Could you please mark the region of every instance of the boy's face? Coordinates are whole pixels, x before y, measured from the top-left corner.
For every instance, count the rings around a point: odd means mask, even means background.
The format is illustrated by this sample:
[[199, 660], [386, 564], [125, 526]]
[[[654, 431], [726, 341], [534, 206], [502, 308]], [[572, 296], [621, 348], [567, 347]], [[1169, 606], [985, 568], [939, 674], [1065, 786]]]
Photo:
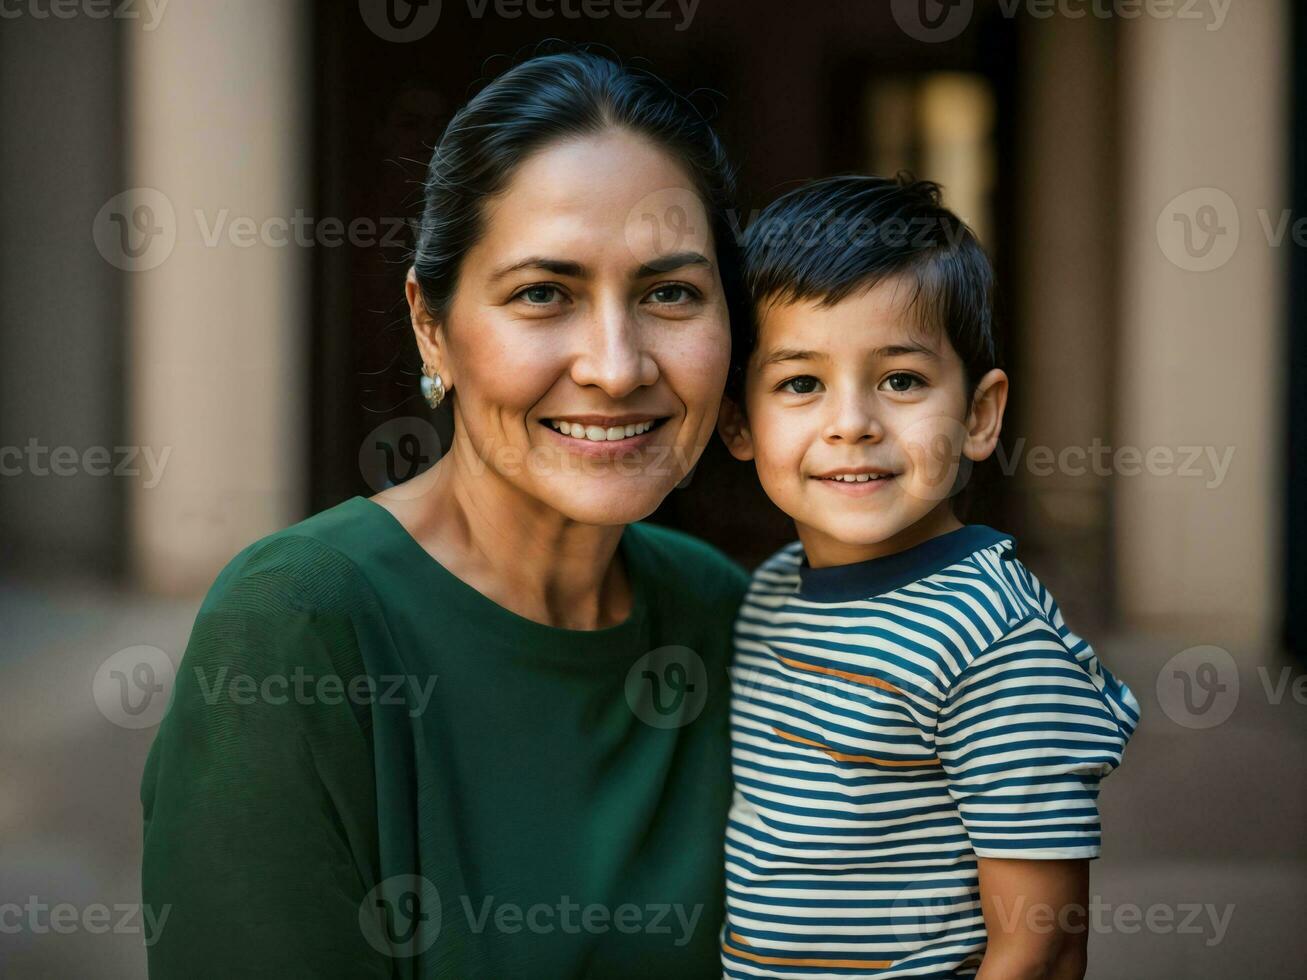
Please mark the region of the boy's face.
[[827, 308], [810, 301], [760, 307], [758, 343], [747, 368], [744, 417], [730, 404], [724, 406], [721, 431], [736, 458], [754, 459], [763, 488], [774, 503], [793, 518], [812, 565], [843, 564], [894, 552], [958, 525], [947, 502], [964, 459], [983, 460], [994, 450], [1006, 394], [1006, 376], [996, 369], [980, 380], [974, 400], [968, 398], [963, 362], [942, 331], [923, 329], [905, 306], [911, 286], [894, 278]]

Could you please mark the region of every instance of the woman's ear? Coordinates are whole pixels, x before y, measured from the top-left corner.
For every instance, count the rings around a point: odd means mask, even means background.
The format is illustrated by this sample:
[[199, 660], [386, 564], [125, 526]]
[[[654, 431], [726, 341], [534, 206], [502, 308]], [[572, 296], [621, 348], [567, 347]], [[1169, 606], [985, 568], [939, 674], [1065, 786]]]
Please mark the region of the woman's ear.
[[723, 396], [720, 407], [717, 426], [718, 432], [731, 454], [738, 460], [747, 461], [754, 458], [754, 451], [751, 433], [748, 426], [747, 418], [741, 406], [729, 396]]
[[993, 452], [1000, 434], [1008, 393], [1008, 377], [1002, 370], [995, 368], [982, 377], [974, 392], [967, 421], [967, 432], [963, 447], [963, 454], [975, 463], [988, 458]]
[[440, 322], [429, 313], [416, 278], [414, 269], [410, 267], [406, 279], [406, 295], [410, 310], [410, 320], [422, 361], [425, 367], [440, 374], [446, 390], [453, 389], [452, 372], [443, 351], [443, 335]]

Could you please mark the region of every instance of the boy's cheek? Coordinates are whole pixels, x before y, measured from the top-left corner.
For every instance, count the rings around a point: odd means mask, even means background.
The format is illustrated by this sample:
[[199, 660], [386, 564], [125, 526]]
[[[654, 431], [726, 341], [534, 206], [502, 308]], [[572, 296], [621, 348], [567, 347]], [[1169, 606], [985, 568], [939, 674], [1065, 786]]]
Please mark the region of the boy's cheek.
[[966, 431], [961, 422], [948, 417], [931, 417], [915, 423], [902, 433], [898, 440], [905, 465], [903, 487], [909, 494], [927, 502], [938, 502], [950, 496], [960, 468]]
[[[802, 456], [772, 454], [763, 450], [756, 453], [755, 460], [759, 480], [768, 496], [783, 510], [791, 512], [802, 507], [802, 499], [806, 481], [802, 474]], [[755, 447], [760, 448], [756, 440]]]

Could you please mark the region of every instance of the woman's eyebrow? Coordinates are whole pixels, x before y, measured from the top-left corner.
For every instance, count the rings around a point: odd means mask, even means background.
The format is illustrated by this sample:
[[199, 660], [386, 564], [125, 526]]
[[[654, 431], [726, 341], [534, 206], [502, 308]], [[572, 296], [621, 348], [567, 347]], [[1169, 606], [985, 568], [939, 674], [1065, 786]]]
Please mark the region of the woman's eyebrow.
[[634, 274], [634, 278], [644, 278], [661, 274], [690, 265], [700, 265], [711, 268], [713, 264], [707, 257], [697, 251], [685, 251], [657, 257], [641, 265]]
[[583, 278], [588, 274], [585, 266], [575, 261], [556, 259], [539, 256], [532, 256], [505, 266], [498, 269], [491, 274], [490, 280], [498, 280], [515, 272], [527, 269], [539, 269], [557, 275], [574, 278]]

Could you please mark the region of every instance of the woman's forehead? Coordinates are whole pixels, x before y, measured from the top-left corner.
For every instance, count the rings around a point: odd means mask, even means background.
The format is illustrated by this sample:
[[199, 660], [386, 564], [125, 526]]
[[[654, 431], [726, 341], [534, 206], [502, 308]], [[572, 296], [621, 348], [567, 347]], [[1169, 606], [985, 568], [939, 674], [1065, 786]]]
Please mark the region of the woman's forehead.
[[507, 249], [535, 251], [547, 246], [575, 251], [591, 251], [622, 246], [640, 262], [654, 260], [669, 250], [710, 250], [711, 236], [707, 211], [686, 169], [667, 151], [640, 135], [614, 129], [556, 142], [530, 155], [515, 171], [507, 186], [484, 206], [483, 243], [496, 253]]

